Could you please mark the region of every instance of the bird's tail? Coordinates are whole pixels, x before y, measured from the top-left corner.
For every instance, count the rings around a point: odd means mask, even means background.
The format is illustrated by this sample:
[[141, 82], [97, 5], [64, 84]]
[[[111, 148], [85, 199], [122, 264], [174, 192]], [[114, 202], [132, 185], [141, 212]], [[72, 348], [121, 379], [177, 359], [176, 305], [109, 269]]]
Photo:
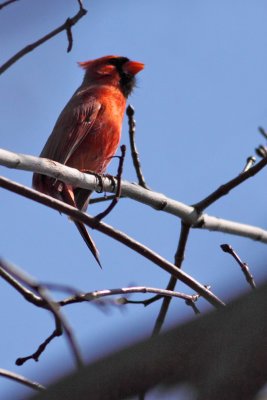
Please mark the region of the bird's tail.
[[[73, 220], [83, 239], [99, 265], [102, 268], [99, 257], [99, 253], [95, 244], [93, 240], [88, 233], [84, 225], [80, 222]], [[71, 205], [75, 207], [77, 207], [75, 196], [79, 192], [75, 193], [74, 194], [73, 189], [71, 186], [64, 184], [63, 189], [61, 193], [61, 195], [63, 199], [66, 203]], [[82, 190], [81, 200], [80, 198], [79, 201], [79, 207], [77, 208], [83, 209], [85, 205], [87, 206], [89, 199], [90, 194], [91, 192], [87, 190]]]
[[89, 234], [88, 234], [87, 230], [83, 224], [79, 222], [73, 221], [75, 224], [86, 244], [89, 249], [93, 255], [97, 262], [100, 267], [101, 268], [102, 268], [99, 257], [99, 253], [95, 244], [93, 240]]

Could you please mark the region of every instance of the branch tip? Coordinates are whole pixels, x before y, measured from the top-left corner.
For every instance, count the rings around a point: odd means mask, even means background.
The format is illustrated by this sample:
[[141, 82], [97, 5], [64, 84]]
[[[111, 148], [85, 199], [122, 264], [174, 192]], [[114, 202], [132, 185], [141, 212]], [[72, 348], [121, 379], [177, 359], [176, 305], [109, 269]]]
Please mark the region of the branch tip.
[[258, 131], [262, 134], [265, 139], [267, 139], [267, 133], [263, 127], [258, 127]]

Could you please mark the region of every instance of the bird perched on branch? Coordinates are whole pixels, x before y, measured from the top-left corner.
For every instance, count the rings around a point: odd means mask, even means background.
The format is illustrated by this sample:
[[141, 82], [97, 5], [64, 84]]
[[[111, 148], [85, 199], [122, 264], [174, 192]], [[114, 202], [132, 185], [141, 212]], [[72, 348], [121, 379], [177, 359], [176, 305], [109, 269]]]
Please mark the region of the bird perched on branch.
[[[116, 151], [120, 141], [122, 123], [126, 105], [126, 100], [133, 90], [136, 80], [135, 75], [145, 67], [143, 63], [132, 61], [125, 57], [113, 56], [106, 56], [95, 60], [78, 63], [85, 71], [84, 79], [81, 85], [76, 91], [59, 116], [54, 128], [39, 157], [47, 158], [77, 169], [83, 172], [93, 172], [99, 174], [103, 174]], [[34, 173], [33, 178], [33, 187], [42, 192], [65, 202], [83, 211], [87, 208], [91, 191], [86, 189], [78, 188], [47, 176]], [[100, 266], [98, 250], [83, 224], [75, 220], [74, 222], [85, 242]]]

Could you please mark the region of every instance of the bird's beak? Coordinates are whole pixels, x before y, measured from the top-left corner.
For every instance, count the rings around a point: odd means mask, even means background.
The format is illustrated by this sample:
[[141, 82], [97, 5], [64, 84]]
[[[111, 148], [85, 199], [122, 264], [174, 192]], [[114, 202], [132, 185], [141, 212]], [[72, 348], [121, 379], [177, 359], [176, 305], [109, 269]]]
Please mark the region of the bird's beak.
[[124, 66], [122, 67], [124, 72], [130, 74], [135, 75], [140, 72], [140, 71], [144, 69], [144, 64], [140, 62], [134, 61], [129, 61], [122, 65]]

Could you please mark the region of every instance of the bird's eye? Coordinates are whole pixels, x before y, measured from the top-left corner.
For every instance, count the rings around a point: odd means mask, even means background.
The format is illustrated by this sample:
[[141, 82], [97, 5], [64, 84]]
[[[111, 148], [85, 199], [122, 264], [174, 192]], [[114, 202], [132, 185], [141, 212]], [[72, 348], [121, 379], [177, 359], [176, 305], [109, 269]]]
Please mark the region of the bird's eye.
[[129, 59], [125, 57], [115, 57], [117, 58], [112, 58], [109, 60], [109, 64], [116, 66], [118, 68], [119, 68], [125, 63], [129, 61]]

